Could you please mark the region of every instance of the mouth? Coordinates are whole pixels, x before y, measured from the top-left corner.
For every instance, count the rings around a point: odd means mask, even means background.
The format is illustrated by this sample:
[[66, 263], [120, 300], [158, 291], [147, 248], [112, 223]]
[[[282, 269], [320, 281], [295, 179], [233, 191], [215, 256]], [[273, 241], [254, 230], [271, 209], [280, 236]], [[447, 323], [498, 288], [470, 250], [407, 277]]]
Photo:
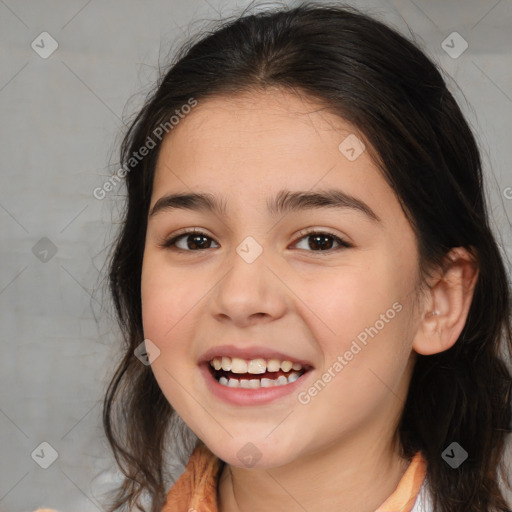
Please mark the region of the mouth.
[[220, 385], [231, 388], [258, 389], [285, 386], [296, 381], [313, 368], [312, 366], [287, 360], [269, 359], [257, 358], [259, 359], [244, 359], [235, 357], [234, 358], [224, 356], [212, 358], [207, 364], [210, 373], [213, 377]]

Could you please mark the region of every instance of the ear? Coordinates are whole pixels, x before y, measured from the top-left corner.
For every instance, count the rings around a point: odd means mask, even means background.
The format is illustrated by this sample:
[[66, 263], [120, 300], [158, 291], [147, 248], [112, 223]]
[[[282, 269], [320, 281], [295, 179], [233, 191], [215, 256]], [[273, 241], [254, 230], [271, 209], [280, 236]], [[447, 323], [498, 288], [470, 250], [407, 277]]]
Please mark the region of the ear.
[[478, 268], [473, 256], [464, 248], [458, 247], [453, 249], [446, 255], [446, 264], [444, 268], [431, 284], [422, 308], [419, 328], [414, 339], [412, 347], [418, 354], [429, 355], [442, 352], [452, 347], [456, 342], [464, 327], [471, 304], [478, 275]]

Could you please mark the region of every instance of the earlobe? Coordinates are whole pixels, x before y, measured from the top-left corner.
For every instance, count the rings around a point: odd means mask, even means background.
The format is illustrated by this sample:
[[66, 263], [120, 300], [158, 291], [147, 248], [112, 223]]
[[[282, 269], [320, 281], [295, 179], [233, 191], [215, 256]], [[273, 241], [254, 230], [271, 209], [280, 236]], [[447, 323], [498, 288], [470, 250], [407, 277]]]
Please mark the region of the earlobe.
[[440, 276], [438, 276], [428, 292], [427, 300], [425, 300], [420, 323], [414, 339], [412, 347], [418, 354], [429, 355], [442, 352], [452, 347], [457, 341], [465, 325], [471, 304], [478, 275], [478, 268], [474, 258], [469, 251], [461, 247], [451, 249], [446, 258], [446, 265]]

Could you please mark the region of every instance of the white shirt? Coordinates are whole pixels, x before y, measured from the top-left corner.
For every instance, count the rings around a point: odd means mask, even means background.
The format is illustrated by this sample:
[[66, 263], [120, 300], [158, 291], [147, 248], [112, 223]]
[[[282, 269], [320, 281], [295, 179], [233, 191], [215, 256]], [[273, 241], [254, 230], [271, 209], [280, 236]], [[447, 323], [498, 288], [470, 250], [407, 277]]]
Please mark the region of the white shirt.
[[426, 482], [426, 477], [421, 487], [414, 505], [410, 512], [434, 512], [432, 500]]

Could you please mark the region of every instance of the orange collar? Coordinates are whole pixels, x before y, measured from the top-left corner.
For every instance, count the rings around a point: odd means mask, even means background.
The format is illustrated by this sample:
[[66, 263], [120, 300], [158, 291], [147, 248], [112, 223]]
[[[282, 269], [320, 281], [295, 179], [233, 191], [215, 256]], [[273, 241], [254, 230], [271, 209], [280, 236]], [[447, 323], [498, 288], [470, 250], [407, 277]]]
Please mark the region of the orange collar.
[[[200, 442], [193, 451], [184, 472], [178, 479], [168, 493], [162, 512], [219, 512], [217, 504], [217, 488], [219, 472], [223, 462], [209, 450], [204, 443]], [[394, 492], [375, 512], [410, 512], [413, 507], [425, 477], [426, 473], [426, 462], [419, 451], [412, 459], [410, 464]]]

